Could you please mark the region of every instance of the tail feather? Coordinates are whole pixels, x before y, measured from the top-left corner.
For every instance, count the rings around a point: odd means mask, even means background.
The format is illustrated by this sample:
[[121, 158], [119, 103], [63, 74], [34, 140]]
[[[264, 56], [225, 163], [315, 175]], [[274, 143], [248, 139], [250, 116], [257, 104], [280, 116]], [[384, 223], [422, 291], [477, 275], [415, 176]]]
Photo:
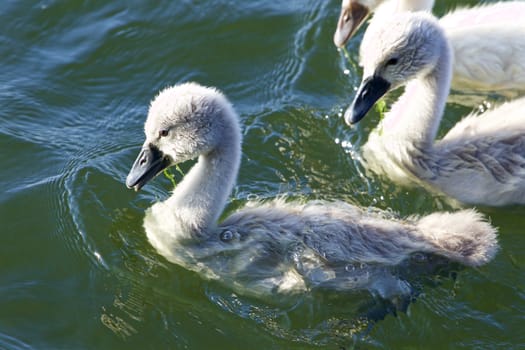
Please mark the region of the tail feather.
[[429, 237], [436, 249], [435, 253], [469, 266], [479, 266], [487, 263], [494, 258], [499, 248], [496, 234], [498, 230], [485, 220], [482, 215], [474, 210], [464, 210], [452, 213], [433, 213], [418, 220], [417, 226], [422, 233]]

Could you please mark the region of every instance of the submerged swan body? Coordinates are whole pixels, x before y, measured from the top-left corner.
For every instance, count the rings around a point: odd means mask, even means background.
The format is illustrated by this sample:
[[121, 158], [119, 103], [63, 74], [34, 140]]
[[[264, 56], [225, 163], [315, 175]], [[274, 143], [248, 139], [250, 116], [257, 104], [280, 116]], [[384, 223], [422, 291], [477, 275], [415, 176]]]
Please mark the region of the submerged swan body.
[[197, 162], [178, 185], [167, 200], [155, 204], [147, 211], [144, 224], [150, 243], [169, 261], [199, 272], [207, 278], [219, 279], [244, 294], [261, 295], [302, 292], [318, 285], [341, 289], [370, 289], [385, 297], [407, 293], [407, 284], [392, 275], [385, 267], [400, 263], [416, 252], [436, 254], [467, 265], [476, 266], [486, 263], [495, 255], [497, 248], [495, 229], [473, 210], [466, 210], [455, 213], [437, 213], [404, 221], [384, 218], [380, 213], [371, 213], [346, 203], [313, 201], [308, 203], [286, 202], [281, 199], [264, 203], [252, 202], [217, 224], [235, 182], [241, 158], [241, 135], [237, 115], [229, 102], [219, 91], [192, 83], [186, 83], [163, 90], [152, 102], [145, 126], [146, 141], [126, 180], [127, 186], [138, 190], [164, 168], [197, 157]]
[[397, 13], [389, 20], [381, 23], [375, 22], [370, 25], [362, 42], [361, 61], [364, 66], [363, 80], [352, 104], [345, 113], [345, 120], [349, 125], [358, 122], [381, 96], [393, 88], [406, 84], [405, 92], [392, 107], [378, 127], [371, 133], [368, 141], [363, 148], [363, 155], [368, 166], [376, 172], [384, 174], [399, 182], [418, 181], [464, 203], [497, 206], [515, 204], [525, 204], [525, 99], [521, 98], [479, 115], [470, 115], [459, 122], [440, 140], [434, 141], [443, 115], [450, 85], [451, 73], [451, 51], [446, 37], [438, 22], [429, 13]]
[[[525, 1], [509, 1], [482, 5], [476, 7], [459, 9], [449, 13], [440, 19], [440, 23], [450, 41], [453, 51], [454, 60], [452, 86], [457, 89], [469, 88], [469, 89], [494, 91], [516, 89], [525, 90], [525, 21]], [[387, 21], [395, 12], [414, 11], [431, 11], [434, 4], [434, 0], [343, 0], [340, 16], [334, 38], [334, 43], [341, 48], [349, 40], [371, 12], [375, 12], [372, 22], [380, 22]]]

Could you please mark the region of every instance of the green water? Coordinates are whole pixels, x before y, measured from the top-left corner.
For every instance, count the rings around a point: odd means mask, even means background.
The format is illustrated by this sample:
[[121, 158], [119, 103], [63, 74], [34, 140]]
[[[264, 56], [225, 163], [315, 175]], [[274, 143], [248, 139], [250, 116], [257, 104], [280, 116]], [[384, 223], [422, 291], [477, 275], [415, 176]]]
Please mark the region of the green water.
[[[253, 197], [272, 198], [280, 194], [311, 199], [340, 199], [365, 207], [389, 208], [402, 215], [423, 214], [450, 207], [422, 189], [403, 190], [385, 179], [364, 176], [358, 153], [377, 117], [373, 115], [355, 130], [348, 129], [340, 115], [351, 100], [361, 75], [356, 63], [359, 39], [349, 44], [351, 62], [347, 62], [333, 46], [331, 39], [340, 5], [336, 0], [256, 1], [201, 0], [155, 1], [5, 1], [0, 10], [0, 186], [0, 215], [3, 229], [0, 238], [0, 349], [316, 349], [363, 348], [368, 349], [525, 348], [525, 241], [523, 208], [481, 209], [499, 229], [501, 250], [493, 262], [476, 270], [453, 265], [413, 281], [419, 293], [405, 311], [390, 312], [379, 299], [365, 292], [316, 291], [295, 298], [284, 305], [275, 300], [259, 300], [234, 294], [227, 286], [205, 280], [197, 274], [167, 262], [148, 244], [142, 225], [144, 209], [170, 193], [171, 181], [161, 176], [138, 193], [125, 189], [124, 180], [143, 140], [142, 129], [149, 101], [160, 88], [182, 81], [193, 80], [222, 89], [232, 101], [240, 114], [245, 137], [243, 162], [229, 210]], [[443, 131], [473, 107], [450, 103]], [[500, 101], [501, 95], [475, 97], [475, 103]], [[374, 309], [385, 312], [374, 322], [362, 316]], [[435, 13], [442, 14], [454, 1], [439, 1]], [[456, 91], [455, 100], [466, 100], [464, 95]]]

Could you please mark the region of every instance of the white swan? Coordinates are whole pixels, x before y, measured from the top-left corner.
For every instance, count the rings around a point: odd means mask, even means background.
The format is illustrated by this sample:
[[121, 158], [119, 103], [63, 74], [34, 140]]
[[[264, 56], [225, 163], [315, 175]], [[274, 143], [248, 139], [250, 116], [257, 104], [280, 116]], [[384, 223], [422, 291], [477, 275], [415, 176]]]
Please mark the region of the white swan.
[[470, 209], [453, 213], [435, 213], [418, 219], [414, 218], [404, 221], [384, 218], [379, 212], [371, 213], [341, 202], [317, 202], [302, 203], [277, 200], [266, 203], [253, 202], [217, 224], [236, 179], [241, 157], [241, 134], [236, 113], [231, 105], [219, 91], [192, 83], [186, 83], [163, 90], [151, 104], [145, 127], [146, 141], [126, 180], [127, 186], [137, 190], [166, 167], [198, 157], [198, 161], [178, 185], [166, 201], [154, 204], [147, 212], [144, 224], [150, 243], [169, 261], [199, 272], [209, 278], [219, 279], [243, 293], [261, 295], [280, 292], [285, 293], [299, 292], [320, 285], [344, 289], [367, 288], [385, 296], [407, 293], [407, 285], [389, 273], [385, 266], [398, 264], [415, 252], [433, 253], [467, 265], [476, 266], [486, 263], [495, 255], [498, 247], [494, 230], [480, 215]]
[[371, 23], [362, 42], [361, 61], [364, 66], [364, 76], [353, 102], [344, 115], [346, 123], [353, 124], [362, 119], [377, 100], [389, 90], [408, 82], [404, 93], [385, 116], [380, 125], [370, 134], [368, 142], [363, 146], [363, 155], [368, 167], [376, 172], [384, 174], [399, 182], [409, 182], [413, 180], [426, 184], [463, 203], [496, 206], [515, 204], [525, 204], [525, 98], [513, 101], [480, 115], [470, 115], [459, 122], [441, 140], [434, 142], [444, 110], [449, 90], [451, 75], [451, 51], [446, 37], [438, 22], [429, 13], [398, 13], [387, 21]]
[[[453, 48], [454, 61], [452, 86], [456, 89], [470, 89], [490, 91], [508, 90], [515, 89], [525, 90], [525, 21], [525, 1], [509, 1], [482, 5], [476, 7], [460, 9], [449, 13], [439, 20]], [[334, 43], [338, 46], [344, 46], [371, 12], [375, 12], [373, 21], [385, 21], [396, 12], [411, 11], [430, 11], [434, 5], [434, 0], [343, 0], [340, 16], [334, 38]]]

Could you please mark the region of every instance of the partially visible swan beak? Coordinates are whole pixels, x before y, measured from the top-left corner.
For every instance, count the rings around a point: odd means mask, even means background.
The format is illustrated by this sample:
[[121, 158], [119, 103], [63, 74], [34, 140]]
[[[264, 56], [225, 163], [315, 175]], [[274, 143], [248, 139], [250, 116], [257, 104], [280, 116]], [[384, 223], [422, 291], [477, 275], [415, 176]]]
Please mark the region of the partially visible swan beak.
[[369, 111], [376, 102], [389, 90], [391, 83], [379, 76], [373, 75], [363, 80], [350, 107], [345, 112], [344, 117], [346, 124], [350, 126], [360, 121]]
[[150, 145], [145, 145], [142, 149], [134, 163], [126, 179], [126, 186], [131, 189], [132, 188], [138, 191], [149, 181], [170, 165], [170, 161], [157, 147]]
[[369, 14], [370, 12], [369, 8], [353, 0], [350, 0], [347, 6], [342, 6], [340, 16], [338, 20], [336, 31], [333, 38], [334, 44], [338, 47], [343, 47], [347, 42], [355, 33], [359, 28]]

